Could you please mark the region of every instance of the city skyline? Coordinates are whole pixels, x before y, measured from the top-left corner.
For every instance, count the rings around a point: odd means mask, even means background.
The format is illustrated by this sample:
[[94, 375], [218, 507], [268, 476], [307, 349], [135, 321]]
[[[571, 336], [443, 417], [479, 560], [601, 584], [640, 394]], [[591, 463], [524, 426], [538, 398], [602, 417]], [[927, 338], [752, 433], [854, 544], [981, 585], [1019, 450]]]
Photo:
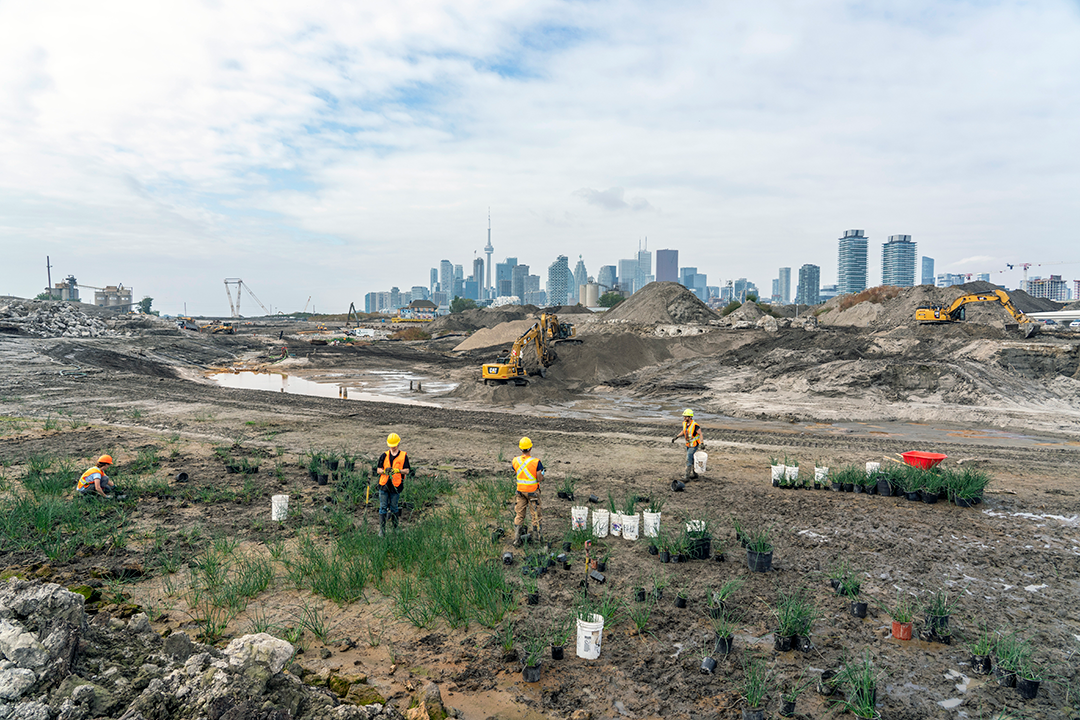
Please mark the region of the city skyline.
[[[835, 240], [845, 228], [863, 228], [875, 243], [893, 234], [910, 234], [941, 273], [994, 273], [994, 281], [1017, 287], [1023, 263], [1073, 263], [1042, 269], [1071, 283], [1080, 273], [1071, 232], [1080, 219], [1073, 189], [1080, 184], [1080, 160], [1072, 152], [1080, 97], [1080, 6], [1065, 0], [943, 5], [925, 0], [872, 6], [828, 0], [810, 5], [737, 4], [535, 0], [499, 5], [432, 1], [356, 8], [334, 3], [115, 3], [103, 8], [46, 1], [0, 5], [0, 205], [0, 292], [33, 297], [45, 287], [45, 255], [60, 278], [69, 274], [95, 286], [123, 284], [155, 298], [155, 309], [221, 315], [228, 309], [223, 278], [242, 278], [267, 305], [289, 311], [311, 305], [341, 311], [384, 282], [390, 267], [400, 288], [427, 285], [426, 271], [446, 258], [468, 270], [485, 253], [488, 207], [491, 211], [493, 259], [516, 255], [540, 277], [560, 254], [595, 269], [634, 256], [626, 250], [648, 236], [650, 248], [679, 249], [679, 261], [716, 283], [747, 277], [767, 294], [778, 267], [820, 266], [822, 284], [836, 283]], [[870, 252], [869, 283], [880, 277], [878, 252]]]

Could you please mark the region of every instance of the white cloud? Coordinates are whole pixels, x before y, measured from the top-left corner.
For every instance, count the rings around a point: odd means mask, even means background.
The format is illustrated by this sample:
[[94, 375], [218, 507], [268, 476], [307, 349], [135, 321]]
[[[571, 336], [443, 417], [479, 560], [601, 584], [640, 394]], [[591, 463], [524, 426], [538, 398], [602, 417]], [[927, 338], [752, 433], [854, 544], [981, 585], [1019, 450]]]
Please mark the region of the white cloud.
[[682, 261], [719, 280], [746, 276], [765, 290], [778, 265], [819, 264], [828, 283], [835, 271], [835, 240], [846, 228], [865, 228], [874, 248], [890, 234], [907, 233], [942, 267], [979, 273], [978, 262], [1073, 260], [1068, 239], [1079, 222], [1075, 119], [1080, 109], [1080, 24], [1074, 3], [943, 5], [925, 2], [859, 7], [840, 2], [762, 4], [565, 2], [451, 3], [416, 0], [399, 4], [130, 2], [87, 7], [53, 2], [0, 4], [0, 246], [5, 256], [2, 291], [34, 295], [44, 283], [43, 256], [94, 285], [118, 281], [195, 312], [223, 312], [222, 277], [243, 276], [269, 304], [300, 307], [311, 293], [322, 306], [346, 305], [369, 291], [427, 283], [427, 269], [444, 256], [466, 266], [486, 240], [486, 211], [492, 207], [495, 252], [545, 269], [557, 254], [584, 255], [590, 271], [630, 255], [646, 234], [652, 247], [679, 247]]

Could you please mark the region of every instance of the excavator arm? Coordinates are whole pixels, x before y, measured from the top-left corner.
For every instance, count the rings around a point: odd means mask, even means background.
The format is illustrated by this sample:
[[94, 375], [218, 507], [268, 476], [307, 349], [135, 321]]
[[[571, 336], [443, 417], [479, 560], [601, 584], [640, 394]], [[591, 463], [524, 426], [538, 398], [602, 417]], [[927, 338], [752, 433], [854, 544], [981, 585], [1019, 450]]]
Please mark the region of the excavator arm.
[[1028, 323], [1032, 321], [1014, 306], [1005, 290], [997, 290], [992, 292], [969, 294], [958, 297], [949, 306], [933, 305], [916, 308], [916, 321], [923, 323], [945, 323], [961, 321], [965, 319], [964, 308], [969, 304], [983, 302], [996, 302], [1001, 304], [1012, 316], [1019, 323]]
[[540, 320], [534, 324], [515, 341], [508, 356], [499, 358], [497, 362], [483, 364], [481, 378], [487, 384], [495, 383], [504, 384], [510, 382], [519, 385], [527, 385], [526, 373], [522, 360], [527, 347], [534, 345], [539, 364], [541, 377], [546, 376], [546, 369], [557, 359], [553, 344], [558, 340], [564, 340], [574, 337], [575, 333], [572, 323], [559, 323], [556, 314], [541, 314]]

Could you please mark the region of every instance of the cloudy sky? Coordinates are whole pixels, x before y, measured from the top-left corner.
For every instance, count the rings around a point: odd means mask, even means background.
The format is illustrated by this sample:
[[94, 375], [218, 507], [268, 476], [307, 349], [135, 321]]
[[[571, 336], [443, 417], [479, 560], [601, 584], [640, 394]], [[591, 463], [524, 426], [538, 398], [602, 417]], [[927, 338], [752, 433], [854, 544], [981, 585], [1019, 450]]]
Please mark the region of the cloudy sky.
[[836, 239], [848, 228], [864, 228], [871, 239], [871, 285], [880, 281], [880, 244], [891, 234], [910, 234], [941, 272], [995, 272], [994, 279], [1015, 287], [1020, 272], [997, 274], [1009, 263], [1065, 263], [1031, 270], [1080, 279], [1080, 7], [1078, 1], [712, 2], [406, 0], [393, 3], [183, 1], [81, 3], [7, 0], [0, 10], [0, 293], [33, 296], [46, 286], [45, 256], [52, 257], [54, 281], [70, 273], [89, 285], [125, 284], [166, 313], [227, 314], [223, 278], [240, 276], [273, 310], [298, 311], [310, 295], [318, 310], [342, 311], [369, 291], [428, 283], [428, 270], [443, 258], [467, 267], [484, 246], [489, 206], [496, 262], [513, 255], [543, 275], [557, 254], [582, 255], [590, 272], [633, 254], [647, 236], [649, 249], [674, 248], [714, 284], [745, 276], [767, 291], [778, 267], [819, 264], [823, 283], [836, 282]]

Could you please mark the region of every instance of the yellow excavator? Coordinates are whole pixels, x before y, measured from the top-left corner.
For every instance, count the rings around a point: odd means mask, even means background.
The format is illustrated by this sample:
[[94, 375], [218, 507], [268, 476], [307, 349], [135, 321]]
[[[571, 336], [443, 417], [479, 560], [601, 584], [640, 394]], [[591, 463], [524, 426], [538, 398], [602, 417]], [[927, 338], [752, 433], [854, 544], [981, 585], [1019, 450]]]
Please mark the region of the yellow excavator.
[[991, 292], [962, 295], [947, 306], [939, 305], [922, 306], [916, 309], [916, 320], [921, 323], [951, 323], [965, 320], [965, 308], [969, 303], [990, 302], [1000, 303], [1012, 316], [1019, 324], [1032, 323], [1030, 319], [1015, 307], [1005, 290], [996, 290]]
[[581, 342], [576, 339], [576, 331], [572, 323], [560, 323], [555, 314], [541, 314], [540, 320], [534, 324], [515, 341], [508, 355], [498, 358], [496, 362], [484, 364], [482, 368], [482, 379], [485, 384], [504, 384], [527, 385], [526, 371], [523, 362], [523, 354], [530, 345], [534, 346], [540, 367], [539, 374], [546, 378], [546, 369], [556, 360], [554, 345], [558, 342]]

